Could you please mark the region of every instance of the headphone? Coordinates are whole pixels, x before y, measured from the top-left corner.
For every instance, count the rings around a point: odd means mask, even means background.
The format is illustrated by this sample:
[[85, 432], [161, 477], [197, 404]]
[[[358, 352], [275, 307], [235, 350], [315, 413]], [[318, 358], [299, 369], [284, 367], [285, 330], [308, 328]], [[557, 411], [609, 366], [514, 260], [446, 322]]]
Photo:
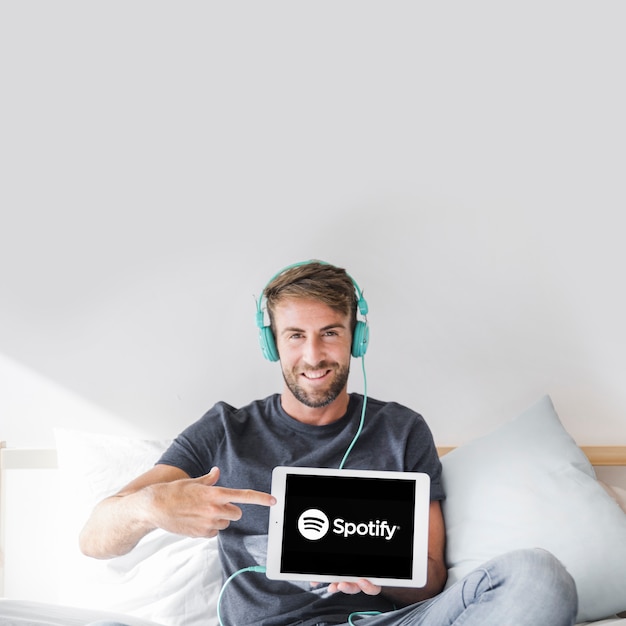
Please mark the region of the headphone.
[[[274, 336], [270, 325], [264, 325], [264, 316], [262, 308], [263, 294], [266, 288], [272, 281], [283, 273], [293, 268], [313, 263], [319, 263], [325, 265], [330, 265], [323, 261], [311, 260], [291, 264], [278, 272], [271, 278], [263, 289], [256, 303], [256, 324], [259, 329], [259, 339], [260, 345], [263, 355], [267, 360], [275, 362], [279, 360], [279, 356]], [[352, 356], [356, 358], [363, 357], [366, 353], [369, 341], [369, 328], [367, 322], [366, 316], [368, 312], [368, 305], [363, 296], [362, 291], [354, 279], [348, 275], [354, 287], [357, 297], [357, 307], [360, 313], [365, 319], [365, 321], [357, 320], [353, 335], [351, 350]]]

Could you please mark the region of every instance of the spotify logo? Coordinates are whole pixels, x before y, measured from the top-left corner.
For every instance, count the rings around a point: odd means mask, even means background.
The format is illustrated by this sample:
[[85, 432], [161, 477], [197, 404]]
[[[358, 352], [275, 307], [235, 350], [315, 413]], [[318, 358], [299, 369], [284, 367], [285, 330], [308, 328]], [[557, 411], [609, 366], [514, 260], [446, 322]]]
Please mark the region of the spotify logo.
[[325, 536], [329, 529], [329, 520], [325, 513], [318, 509], [308, 509], [301, 514], [298, 520], [298, 530], [304, 538], [311, 540], [319, 540]]
[[[379, 537], [388, 541], [392, 539], [400, 526], [396, 525], [392, 525], [386, 520], [381, 521], [379, 520], [358, 523], [347, 521], [341, 518], [336, 518], [333, 522], [333, 533], [346, 538], [356, 535], [360, 536]], [[325, 513], [318, 509], [312, 508], [303, 512], [298, 519], [298, 530], [303, 537], [309, 540], [318, 540], [323, 538], [329, 530], [330, 526], [329, 519]]]

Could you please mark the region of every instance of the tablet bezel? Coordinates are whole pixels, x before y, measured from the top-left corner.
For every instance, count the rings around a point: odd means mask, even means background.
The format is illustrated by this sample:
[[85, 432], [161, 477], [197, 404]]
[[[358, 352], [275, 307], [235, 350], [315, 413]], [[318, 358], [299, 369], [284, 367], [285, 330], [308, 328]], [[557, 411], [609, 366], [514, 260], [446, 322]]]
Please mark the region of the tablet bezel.
[[372, 583], [382, 586], [413, 587], [424, 587], [427, 581], [428, 553], [428, 539], [430, 496], [430, 478], [428, 474], [415, 472], [400, 472], [384, 470], [366, 470], [276, 466], [272, 473], [272, 485], [271, 492], [278, 502], [270, 508], [266, 573], [267, 577], [273, 580], [329, 582], [349, 581], [354, 582], [364, 577], [343, 575], [332, 575], [283, 572], [281, 568], [285, 510], [285, 495], [287, 476], [291, 474], [318, 476], [333, 476], [411, 480], [415, 487], [414, 518], [416, 520], [413, 537], [413, 556], [412, 573], [410, 578], [366, 577]]

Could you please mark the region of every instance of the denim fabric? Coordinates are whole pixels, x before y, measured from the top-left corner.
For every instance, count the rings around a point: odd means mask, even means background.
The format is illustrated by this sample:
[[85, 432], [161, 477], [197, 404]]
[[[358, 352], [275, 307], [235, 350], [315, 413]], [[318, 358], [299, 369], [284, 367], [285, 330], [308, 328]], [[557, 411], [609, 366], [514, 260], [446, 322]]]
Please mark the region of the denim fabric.
[[376, 616], [353, 619], [354, 623], [367, 626], [571, 626], [575, 624], [578, 606], [575, 582], [560, 562], [548, 552], [538, 549], [530, 549], [511, 552], [489, 561], [434, 598], [405, 608]]

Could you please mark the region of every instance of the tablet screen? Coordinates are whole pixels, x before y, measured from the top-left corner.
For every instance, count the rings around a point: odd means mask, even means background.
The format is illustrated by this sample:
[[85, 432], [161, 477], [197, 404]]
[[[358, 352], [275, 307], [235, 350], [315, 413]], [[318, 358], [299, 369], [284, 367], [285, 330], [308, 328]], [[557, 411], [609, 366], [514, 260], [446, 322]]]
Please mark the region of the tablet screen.
[[423, 474], [330, 470], [331, 475], [302, 472], [302, 468], [281, 471], [278, 508], [270, 525], [270, 538], [268, 542], [268, 577], [329, 581], [362, 578], [394, 584], [401, 580], [407, 585], [425, 584], [428, 514], [428, 476]]

